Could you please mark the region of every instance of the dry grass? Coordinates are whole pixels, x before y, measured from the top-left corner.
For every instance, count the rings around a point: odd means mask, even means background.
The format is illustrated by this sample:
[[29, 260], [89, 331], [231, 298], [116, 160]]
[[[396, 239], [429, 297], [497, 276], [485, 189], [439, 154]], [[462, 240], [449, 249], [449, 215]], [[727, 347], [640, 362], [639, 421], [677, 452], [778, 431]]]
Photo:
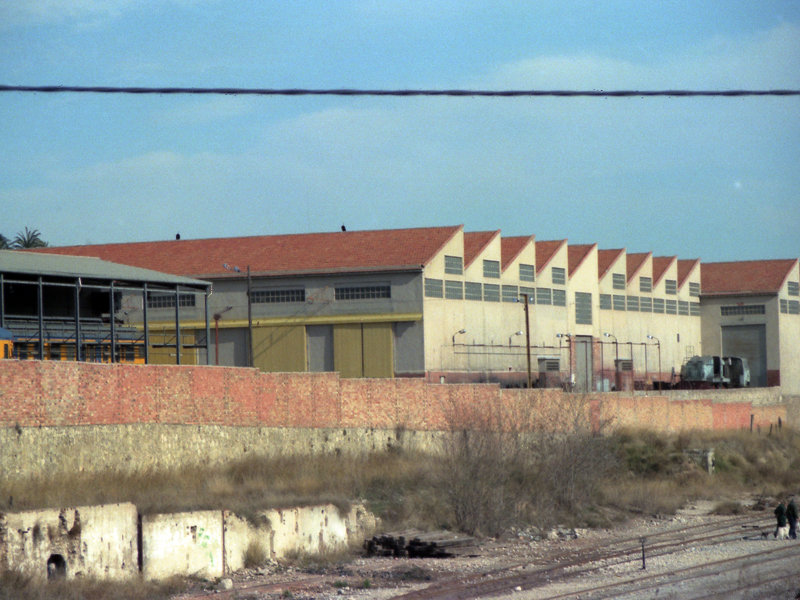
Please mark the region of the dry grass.
[[124, 583], [81, 579], [75, 579], [43, 583], [35, 583], [28, 577], [14, 571], [0, 572], [0, 600], [166, 600], [187, 589], [187, 583], [177, 577], [160, 583], [137, 580]]

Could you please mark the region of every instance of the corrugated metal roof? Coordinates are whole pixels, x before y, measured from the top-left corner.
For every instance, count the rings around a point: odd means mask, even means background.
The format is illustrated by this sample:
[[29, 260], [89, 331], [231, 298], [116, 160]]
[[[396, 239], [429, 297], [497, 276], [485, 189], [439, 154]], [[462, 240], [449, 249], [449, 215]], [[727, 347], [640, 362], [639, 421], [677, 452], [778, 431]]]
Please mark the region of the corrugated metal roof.
[[150, 283], [168, 286], [181, 285], [193, 287], [205, 287], [210, 284], [204, 281], [106, 261], [91, 257], [51, 254], [46, 251], [29, 252], [18, 250], [0, 250], [0, 273], [49, 277], [83, 278], [136, 283]]

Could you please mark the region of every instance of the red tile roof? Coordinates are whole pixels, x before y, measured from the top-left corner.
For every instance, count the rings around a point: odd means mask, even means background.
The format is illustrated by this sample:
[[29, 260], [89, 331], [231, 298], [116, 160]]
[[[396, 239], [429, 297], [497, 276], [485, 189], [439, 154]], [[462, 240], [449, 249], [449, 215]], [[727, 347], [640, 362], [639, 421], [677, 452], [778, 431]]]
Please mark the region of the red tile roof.
[[534, 243], [536, 237], [532, 235], [528, 236], [502, 237], [501, 242], [502, 270], [505, 270], [508, 265], [520, 254], [529, 243]]
[[593, 248], [597, 246], [596, 244], [586, 244], [582, 245], [568, 245], [568, 265], [569, 275], [572, 276], [576, 269], [582, 264]]
[[627, 281], [630, 282], [644, 263], [648, 257], [653, 254], [649, 252], [647, 253], [629, 253], [626, 255], [627, 275]]
[[469, 266], [476, 258], [496, 236], [500, 235], [500, 230], [495, 231], [477, 232], [464, 232], [464, 267]]
[[652, 265], [653, 273], [653, 286], [657, 285], [660, 280], [666, 273], [669, 268], [678, 258], [674, 256], [672, 257], [653, 257]]
[[41, 250], [50, 253], [95, 257], [113, 262], [179, 275], [201, 278], [239, 276], [224, 268], [224, 264], [238, 267], [243, 271], [249, 266], [253, 275], [271, 275], [311, 273], [366, 272], [372, 271], [418, 269], [429, 262], [463, 226], [369, 231], [299, 234], [190, 240], [178, 240], [64, 247], [48, 247]]
[[567, 239], [562, 240], [546, 241], [537, 241], [535, 244], [537, 265], [536, 263], [537, 274], [542, 272], [548, 263], [560, 248], [567, 243]]
[[625, 251], [624, 247], [623, 249], [599, 250], [598, 253], [598, 274], [600, 280], [605, 276], [612, 265]]
[[686, 259], [682, 260], [678, 260], [678, 288], [682, 287], [685, 282], [696, 266], [700, 264], [699, 259]]
[[716, 263], [702, 263], [700, 267], [701, 271], [701, 294], [706, 295], [741, 295], [765, 293], [777, 293], [783, 285], [793, 267], [798, 264], [798, 259], [779, 259], [777, 260], [766, 260]]

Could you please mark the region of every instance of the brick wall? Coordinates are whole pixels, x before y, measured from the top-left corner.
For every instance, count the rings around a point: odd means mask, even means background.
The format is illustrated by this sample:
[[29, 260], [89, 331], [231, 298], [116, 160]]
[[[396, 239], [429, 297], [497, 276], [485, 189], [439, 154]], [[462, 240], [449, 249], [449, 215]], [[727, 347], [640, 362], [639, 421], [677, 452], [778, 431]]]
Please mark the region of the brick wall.
[[685, 429], [732, 429], [749, 427], [752, 414], [755, 426], [768, 426], [780, 419], [786, 422], [787, 408], [773, 390], [747, 390], [746, 394], [715, 391], [660, 395], [609, 393], [567, 395], [556, 389], [503, 389], [491, 384], [434, 385], [419, 379], [340, 379], [336, 373], [264, 373], [251, 369], [201, 366], [119, 365], [67, 362], [0, 360], [0, 427], [63, 427], [97, 425], [167, 424], [239, 427], [326, 428], [370, 428], [433, 431], [447, 429], [447, 406], [526, 405], [539, 411], [558, 412], [567, 398], [581, 398], [595, 423], [669, 431]]

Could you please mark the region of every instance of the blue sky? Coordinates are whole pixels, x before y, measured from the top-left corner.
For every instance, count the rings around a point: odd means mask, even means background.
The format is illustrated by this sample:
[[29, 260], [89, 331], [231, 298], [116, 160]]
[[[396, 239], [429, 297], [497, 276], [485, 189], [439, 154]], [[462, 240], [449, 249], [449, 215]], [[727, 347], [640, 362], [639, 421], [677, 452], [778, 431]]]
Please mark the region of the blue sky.
[[[338, 230], [343, 222], [351, 230], [464, 224], [466, 231], [501, 230], [504, 235], [535, 235], [540, 240], [568, 238], [571, 243], [713, 261], [800, 257], [800, 97], [702, 98], [436, 98], [191, 96], [54, 94], [0, 93], [0, 232], [10, 238], [26, 227], [38, 229], [51, 246], [170, 239], [179, 231], [184, 239]], [[0, 83], [7, 85], [148, 86], [271, 88], [660, 90], [665, 89], [800, 89], [800, 0], [621, 1], [489, 0], [335, 0], [319, 3], [236, 0], [0, 0]]]

